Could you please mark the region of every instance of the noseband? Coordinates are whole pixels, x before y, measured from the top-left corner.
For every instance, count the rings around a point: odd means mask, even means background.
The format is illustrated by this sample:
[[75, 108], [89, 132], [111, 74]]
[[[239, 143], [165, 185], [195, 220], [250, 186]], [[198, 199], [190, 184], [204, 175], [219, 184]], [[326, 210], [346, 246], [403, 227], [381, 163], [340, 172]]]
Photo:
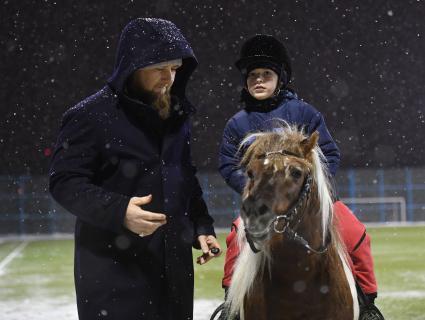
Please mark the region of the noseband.
[[[291, 208], [283, 214], [279, 215], [272, 219], [264, 230], [259, 232], [253, 232], [245, 227], [246, 238], [251, 249], [255, 253], [262, 251], [256, 248], [252, 237], [259, 237], [263, 236], [271, 231], [281, 234], [284, 234], [289, 240], [293, 240], [304, 246], [307, 250], [317, 254], [322, 254], [326, 252], [329, 241], [324, 245], [317, 249], [312, 248], [307, 240], [306, 240], [295, 231], [301, 221], [302, 216], [299, 216], [297, 221], [293, 227], [290, 227], [290, 223], [298, 216], [300, 209], [309, 196], [311, 191], [312, 178], [310, 172], [304, 180], [302, 189], [295, 204], [291, 206]], [[294, 157], [301, 158], [300, 156], [289, 151], [285, 150], [278, 150], [280, 151], [267, 152], [259, 158], [267, 158], [271, 155], [293, 156]], [[283, 226], [280, 230], [279, 224], [282, 219], [283, 221]]]

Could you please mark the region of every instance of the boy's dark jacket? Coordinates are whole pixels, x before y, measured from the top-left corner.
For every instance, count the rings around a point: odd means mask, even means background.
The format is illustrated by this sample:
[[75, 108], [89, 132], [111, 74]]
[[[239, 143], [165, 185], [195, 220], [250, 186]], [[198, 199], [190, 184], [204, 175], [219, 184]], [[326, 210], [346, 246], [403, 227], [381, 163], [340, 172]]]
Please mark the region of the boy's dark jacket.
[[[114, 71], [106, 86], [95, 94], [87, 98], [65, 113], [50, 171], [50, 190], [54, 198], [65, 208], [77, 217], [75, 231], [75, 279], [80, 320], [111, 319], [192, 319], [193, 305], [193, 277], [192, 244], [198, 234], [214, 234], [212, 219], [209, 215], [191, 161], [189, 116], [194, 110], [185, 97], [186, 83], [198, 64], [191, 48], [178, 29], [170, 22], [158, 19], [136, 19], [128, 24], [121, 35]], [[183, 57], [183, 66], [178, 70], [172, 90], [174, 101], [171, 117], [166, 121], [161, 120], [153, 108], [127, 96], [125, 88], [126, 81], [134, 70], [150, 65]], [[123, 227], [123, 221], [130, 198], [134, 196], [145, 196], [152, 193], [152, 202], [142, 209], [167, 214], [167, 224], [157, 230], [153, 235], [142, 238]]]
[[249, 105], [244, 109], [235, 114], [227, 123], [224, 130], [219, 156], [219, 170], [229, 186], [237, 192], [242, 193], [246, 180], [243, 169], [239, 165], [240, 156], [238, 150], [240, 143], [248, 133], [273, 129], [277, 125], [281, 125], [280, 121], [284, 120], [289, 124], [294, 124], [301, 128], [302, 126], [308, 135], [318, 130], [319, 136], [319, 145], [326, 159], [329, 171], [333, 176], [336, 172], [340, 161], [340, 153], [326, 126], [322, 115], [315, 108], [299, 99], [296, 94], [288, 90], [282, 90], [278, 97], [274, 98], [271, 105], [265, 105], [257, 106]]

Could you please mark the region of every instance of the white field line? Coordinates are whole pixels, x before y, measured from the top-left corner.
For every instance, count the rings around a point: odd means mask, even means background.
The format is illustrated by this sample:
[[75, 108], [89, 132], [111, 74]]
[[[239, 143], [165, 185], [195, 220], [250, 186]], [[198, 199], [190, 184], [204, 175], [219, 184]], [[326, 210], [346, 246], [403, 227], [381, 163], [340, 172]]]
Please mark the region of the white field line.
[[20, 253], [28, 244], [28, 242], [23, 242], [19, 245], [10, 253], [0, 262], [0, 276], [4, 274], [4, 269], [13, 259], [17, 257]]
[[425, 298], [425, 291], [418, 290], [414, 291], [415, 290], [411, 291], [395, 291], [378, 293], [378, 301], [380, 297], [381, 298], [396, 298], [400, 299], [415, 298]]
[[54, 233], [52, 234], [29, 234], [25, 235], [11, 234], [0, 235], [0, 242], [19, 241], [29, 241], [50, 240], [63, 240], [74, 239], [74, 234], [68, 233]]

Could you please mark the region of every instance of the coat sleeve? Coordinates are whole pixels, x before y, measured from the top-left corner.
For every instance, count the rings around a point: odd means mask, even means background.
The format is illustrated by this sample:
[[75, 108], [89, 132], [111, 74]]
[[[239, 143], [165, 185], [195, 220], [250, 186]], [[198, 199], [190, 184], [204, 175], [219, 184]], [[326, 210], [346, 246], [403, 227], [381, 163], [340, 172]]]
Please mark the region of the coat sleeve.
[[64, 115], [61, 128], [55, 150], [52, 159], [50, 169], [49, 189], [54, 199], [67, 210], [85, 222], [97, 227], [116, 232], [120, 232], [124, 229], [122, 225], [130, 197], [108, 191], [92, 183], [98, 166], [98, 143], [96, 137], [94, 125], [90, 123], [89, 116], [85, 110], [76, 107], [71, 109]]
[[222, 176], [226, 182], [232, 189], [240, 194], [242, 194], [246, 181], [245, 173], [239, 165], [240, 159], [240, 155], [238, 149], [241, 140], [234, 125], [234, 121], [232, 118], [226, 125], [224, 131], [219, 153], [219, 171]]
[[309, 106], [309, 107], [304, 114], [305, 123], [308, 123], [307, 130], [308, 134], [312, 134], [314, 131], [318, 131], [319, 135], [319, 145], [323, 153], [326, 158], [328, 169], [332, 176], [335, 176], [340, 163], [340, 152], [335, 142], [329, 132], [326, 125], [323, 117], [321, 113], [314, 109], [313, 107]]
[[196, 240], [199, 235], [211, 235], [216, 236], [213, 225], [214, 219], [210, 215], [207, 208], [206, 204], [203, 198], [203, 194], [198, 180], [195, 174], [196, 170], [194, 166], [193, 169], [194, 175], [192, 181], [192, 186], [193, 190], [189, 205], [189, 215], [194, 225], [194, 247], [200, 249], [200, 248]]
[[[199, 245], [197, 242], [197, 237], [200, 235], [211, 235], [216, 236], [213, 225], [214, 220], [209, 214], [207, 206], [203, 197], [203, 193], [198, 179], [196, 175], [197, 171], [196, 167], [193, 163], [192, 159], [191, 154], [190, 144], [188, 144], [187, 153], [187, 157], [189, 164], [191, 173], [191, 177], [190, 182], [192, 191], [191, 196], [189, 200], [189, 216], [193, 223], [194, 227], [194, 241], [193, 243], [195, 248], [200, 249]], [[189, 139], [190, 141], [190, 134]]]

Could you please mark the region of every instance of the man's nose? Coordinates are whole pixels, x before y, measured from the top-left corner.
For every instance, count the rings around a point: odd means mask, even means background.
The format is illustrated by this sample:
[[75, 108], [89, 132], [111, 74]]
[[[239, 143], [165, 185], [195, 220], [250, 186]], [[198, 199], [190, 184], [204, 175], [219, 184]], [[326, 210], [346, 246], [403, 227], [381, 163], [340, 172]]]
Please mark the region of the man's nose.
[[167, 69], [163, 69], [162, 74], [162, 79], [165, 81], [170, 82], [173, 78], [173, 70], [166, 68]]

